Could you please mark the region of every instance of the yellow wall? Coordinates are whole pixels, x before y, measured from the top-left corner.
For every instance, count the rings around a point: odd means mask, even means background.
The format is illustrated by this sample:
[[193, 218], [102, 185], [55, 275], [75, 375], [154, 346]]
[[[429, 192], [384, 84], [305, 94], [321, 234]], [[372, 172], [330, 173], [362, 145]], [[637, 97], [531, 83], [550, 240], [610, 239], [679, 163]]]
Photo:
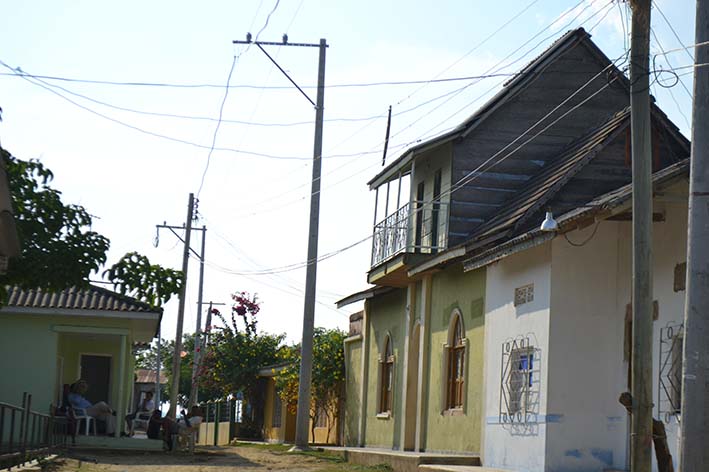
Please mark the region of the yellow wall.
[[[295, 432], [295, 414], [289, 412], [286, 404], [282, 403], [281, 414], [281, 427], [273, 427], [273, 414], [274, 402], [276, 393], [275, 382], [274, 378], [266, 378], [264, 410], [264, 439], [268, 442], [275, 442], [280, 443], [293, 441]], [[309, 442], [317, 444], [338, 444], [338, 423], [337, 420], [331, 429], [329, 437], [328, 436], [326, 427], [315, 427], [315, 439], [313, 442], [310, 434], [312, 423], [311, 421], [309, 425]]]

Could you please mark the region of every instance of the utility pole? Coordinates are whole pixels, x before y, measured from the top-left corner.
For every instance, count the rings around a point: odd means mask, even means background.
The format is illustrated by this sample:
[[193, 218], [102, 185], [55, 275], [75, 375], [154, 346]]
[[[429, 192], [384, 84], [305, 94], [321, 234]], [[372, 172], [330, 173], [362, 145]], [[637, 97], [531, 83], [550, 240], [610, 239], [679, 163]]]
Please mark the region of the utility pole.
[[[328, 46], [325, 39], [320, 39], [319, 44], [288, 43], [288, 38], [284, 34], [282, 43], [254, 42], [291, 82], [316, 108], [313, 160], [309, 228], [303, 326], [301, 345], [301, 358], [296, 423], [295, 444], [294, 449], [301, 450], [308, 448], [308, 430], [311, 393], [313, 345], [318, 243], [322, 147], [324, 111], [324, 91], [326, 50]], [[319, 56], [317, 98], [315, 104], [261, 46], [268, 44], [282, 46], [319, 47]], [[245, 41], [232, 41], [236, 44], [251, 44], [250, 33]]]
[[709, 205], [709, 132], [707, 128], [709, 121], [709, 69], [705, 66], [709, 61], [709, 46], [705, 44], [709, 39], [709, 0], [696, 0], [695, 58], [691, 151], [686, 294], [684, 325], [683, 367], [680, 436], [680, 471], [685, 472], [697, 472], [706, 470], [709, 459], [709, 381], [709, 344], [707, 340], [709, 333], [709, 276], [709, 216], [707, 212]]
[[176, 413], [178, 392], [180, 376], [180, 370], [183, 327], [188, 268], [192, 223], [194, 204], [194, 194], [190, 192], [188, 202], [187, 217], [185, 229], [186, 229], [184, 244], [182, 269], [183, 277], [183, 283], [179, 295], [178, 315], [175, 339], [175, 345], [172, 368], [172, 376], [169, 411], [167, 416], [176, 418]]
[[653, 337], [652, 312], [652, 165], [650, 99], [649, 94], [649, 49], [651, 0], [631, 0], [632, 18], [630, 80], [632, 169], [633, 273], [632, 304], [632, 357], [631, 392], [633, 397], [631, 423], [631, 472], [652, 472], [652, 341]]
[[[187, 245], [188, 249], [200, 260], [200, 269], [198, 286], [198, 309], [195, 333], [195, 341], [193, 361], [193, 369], [189, 402], [189, 409], [196, 403], [198, 393], [196, 379], [197, 365], [197, 358], [200, 351], [201, 319], [201, 310], [203, 293], [204, 279], [205, 248], [206, 242], [206, 232], [207, 228], [203, 224], [202, 228], [192, 228], [190, 223], [189, 230], [186, 225], [180, 226], [175, 226], [164, 224], [155, 226], [158, 232], [156, 236], [156, 242], [155, 246], [157, 247], [159, 240], [159, 229], [169, 229], [174, 236]], [[198, 231], [202, 231], [201, 244], [201, 253], [198, 253], [189, 246], [189, 239], [182, 238], [175, 230]], [[198, 202], [195, 198], [195, 209]]]
[[197, 379], [199, 362], [201, 357], [201, 323], [203, 292], [204, 273], [205, 253], [206, 231], [206, 226], [203, 225], [202, 230], [200, 264], [198, 296], [198, 307], [194, 342], [193, 365], [191, 388], [189, 399], [189, 408], [191, 409], [198, 401], [198, 383]]
[[158, 326], [158, 340], [156, 354], [156, 367], [155, 372], [156, 376], [155, 395], [154, 394], [156, 408], [160, 410], [161, 400], [161, 385], [160, 381], [161, 365], [161, 340], [162, 342], [161, 333], [161, 328], [162, 327]]
[[[195, 345], [195, 352], [193, 364], [193, 372], [192, 391], [190, 397], [190, 408], [194, 405], [198, 403], [198, 385], [196, 379], [196, 374], [201, 367], [204, 351], [208, 346], [210, 326], [211, 326], [212, 314], [213, 306], [218, 305], [225, 305], [225, 303], [216, 303], [211, 301], [207, 303], [201, 301], [201, 292], [200, 295], [200, 300], [198, 303], [198, 310], [200, 313], [197, 320], [198, 326], [196, 333], [200, 333], [204, 333], [204, 341], [199, 343], [199, 351], [197, 345], [198, 336], [196, 336]], [[209, 304], [206, 319], [205, 328], [204, 332], [201, 331], [201, 310], [203, 305]]]

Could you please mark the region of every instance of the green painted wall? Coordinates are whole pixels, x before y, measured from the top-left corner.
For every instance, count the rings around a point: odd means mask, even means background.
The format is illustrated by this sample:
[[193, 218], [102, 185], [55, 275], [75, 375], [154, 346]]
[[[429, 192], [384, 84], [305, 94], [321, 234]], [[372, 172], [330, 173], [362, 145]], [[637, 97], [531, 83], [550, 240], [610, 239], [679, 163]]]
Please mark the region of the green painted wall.
[[[22, 392], [27, 391], [33, 394], [33, 409], [40, 412], [48, 412], [50, 403], [56, 404], [62, 383], [73, 383], [79, 377], [79, 353], [108, 354], [113, 357], [111, 394], [110, 403], [113, 408], [118, 408], [119, 381], [117, 377], [119, 372], [120, 337], [115, 335], [108, 336], [102, 335], [92, 339], [92, 335], [57, 332], [52, 328], [59, 326], [130, 329], [132, 320], [91, 317], [47, 316], [20, 314], [0, 313], [0, 371], [4, 377], [0, 385], [0, 400], [13, 404], [21, 404]], [[123, 387], [124, 391], [123, 406], [129, 410], [133, 383], [134, 361], [131, 350], [132, 340], [129, 334], [126, 341]], [[63, 357], [63, 376], [57, 380], [57, 356]]]
[[[74, 383], [79, 377], [80, 354], [88, 354], [111, 355], [111, 381], [110, 398], [103, 399], [114, 408], [118, 408], [119, 388], [119, 378], [120, 340], [120, 336], [106, 336], [99, 339], [91, 339], [89, 335], [84, 335], [81, 339], [77, 335], [60, 333], [59, 340], [58, 354], [64, 358], [64, 373], [62, 383]], [[127, 358], [124, 368], [124, 405], [128, 405], [129, 395], [133, 385], [132, 374], [129, 363]], [[130, 349], [126, 349], [126, 358], [131, 357]]]
[[53, 400], [55, 392], [56, 373], [56, 363], [58, 335], [50, 330], [45, 320], [23, 316], [0, 315], [0, 370], [2, 377], [0, 384], [0, 401], [16, 405], [21, 405], [23, 392], [32, 393], [32, 410], [45, 413], [49, 411], [49, 405]]
[[345, 397], [345, 425], [344, 436], [345, 446], [358, 446], [358, 433], [361, 403], [362, 399], [360, 398], [362, 381], [361, 377], [362, 357], [362, 339], [345, 343], [346, 356], [347, 360], [347, 373]]
[[[477, 453], [481, 451], [482, 404], [483, 393], [484, 315], [485, 269], [463, 273], [461, 265], [454, 265], [433, 276], [432, 281], [431, 312], [429, 336], [429, 371], [425, 447], [426, 451], [461, 451]], [[467, 374], [465, 378], [466, 390], [463, 415], [453, 416], [443, 411], [444, 407], [446, 378], [446, 369], [444, 365], [444, 346], [447, 342], [451, 316], [455, 308], [461, 311], [468, 344], [466, 363]]]
[[[406, 289], [402, 289], [368, 300], [367, 306], [370, 323], [368, 336], [369, 352], [369, 373], [367, 383], [368, 396], [366, 409], [367, 415], [365, 441], [367, 446], [394, 448], [398, 447], [400, 443], [401, 405], [401, 388], [403, 380], [404, 336], [404, 325], [406, 301]], [[391, 418], [377, 418], [377, 411], [379, 392], [379, 360], [385, 337], [389, 333], [391, 337], [392, 347], [395, 358], [394, 367], [394, 393]]]

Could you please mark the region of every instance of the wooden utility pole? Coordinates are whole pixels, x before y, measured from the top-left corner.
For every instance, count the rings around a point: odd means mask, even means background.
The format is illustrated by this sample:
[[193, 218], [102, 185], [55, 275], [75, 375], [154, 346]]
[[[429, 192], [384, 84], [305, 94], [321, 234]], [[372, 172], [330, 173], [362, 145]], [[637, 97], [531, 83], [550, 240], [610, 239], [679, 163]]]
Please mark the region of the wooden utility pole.
[[187, 218], [185, 228], [186, 231], [184, 241], [182, 270], [183, 278], [183, 283], [179, 295], [178, 315], [176, 328], [175, 345], [172, 368], [172, 376], [170, 396], [170, 404], [168, 414], [171, 418], [176, 418], [176, 413], [180, 375], [180, 371], [184, 315], [188, 268], [190, 247], [190, 243], [194, 204], [194, 194], [190, 192], [188, 202]]
[[[326, 52], [328, 46], [325, 38], [320, 40], [319, 44], [297, 43], [289, 43], [285, 34], [281, 43], [255, 41], [253, 42], [277, 67], [315, 108], [315, 126], [309, 226], [303, 326], [301, 345], [301, 359], [294, 449], [302, 450], [308, 448], [308, 429], [310, 414], [314, 321], [318, 243], [322, 151], [324, 111], [324, 91]], [[319, 47], [319, 57], [317, 93], [316, 103], [311, 99], [273, 58], [263, 49], [262, 45], [309, 47]], [[252, 44], [250, 33], [245, 41], [232, 41], [236, 44]]]
[[688, 233], [686, 300], [685, 307], [680, 441], [680, 471], [685, 472], [705, 471], [709, 465], [709, 344], [708, 340], [709, 332], [709, 167], [709, 69], [706, 65], [709, 61], [709, 8], [709, 0], [697, 0], [696, 11], [694, 88], [692, 122], [691, 157]]
[[631, 472], [652, 472], [652, 349], [653, 329], [652, 322], [652, 165], [650, 101], [649, 90], [649, 53], [651, 0], [631, 0], [632, 13], [630, 81], [632, 168], [633, 261], [632, 314], [632, 361], [631, 388], [633, 400], [631, 426]]

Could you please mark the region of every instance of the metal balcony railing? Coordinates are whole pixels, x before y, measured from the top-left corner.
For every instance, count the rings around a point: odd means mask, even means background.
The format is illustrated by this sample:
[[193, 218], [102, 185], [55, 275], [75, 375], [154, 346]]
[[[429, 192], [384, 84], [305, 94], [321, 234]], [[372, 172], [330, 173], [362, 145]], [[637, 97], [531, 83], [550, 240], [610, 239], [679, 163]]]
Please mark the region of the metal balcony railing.
[[371, 265], [373, 267], [400, 253], [434, 253], [446, 248], [447, 244], [448, 214], [448, 208], [447, 203], [426, 201], [414, 201], [404, 205], [374, 226]]

